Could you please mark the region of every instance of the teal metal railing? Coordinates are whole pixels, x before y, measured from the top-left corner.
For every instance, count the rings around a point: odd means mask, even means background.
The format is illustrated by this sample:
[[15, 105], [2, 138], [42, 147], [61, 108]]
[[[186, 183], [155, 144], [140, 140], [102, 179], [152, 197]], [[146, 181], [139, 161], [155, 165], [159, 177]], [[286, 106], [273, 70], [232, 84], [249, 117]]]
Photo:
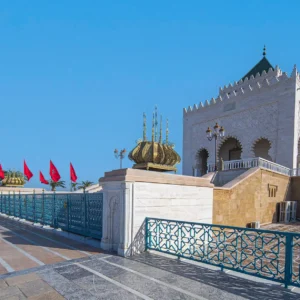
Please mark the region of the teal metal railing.
[[60, 228], [63, 230], [90, 237], [101, 239], [102, 235], [103, 196], [103, 192], [99, 192], [95, 193], [53, 193], [31, 194], [12, 193], [6, 194], [0, 193], [0, 209], [1, 213], [44, 225], [48, 225], [54, 228]]
[[145, 249], [153, 250], [204, 263], [220, 267], [222, 269], [228, 269], [247, 274], [283, 283], [286, 287], [291, 285], [300, 287], [300, 233], [295, 233], [283, 232], [218, 225], [186, 222], [184, 221], [159, 219], [155, 218], [146, 218]]

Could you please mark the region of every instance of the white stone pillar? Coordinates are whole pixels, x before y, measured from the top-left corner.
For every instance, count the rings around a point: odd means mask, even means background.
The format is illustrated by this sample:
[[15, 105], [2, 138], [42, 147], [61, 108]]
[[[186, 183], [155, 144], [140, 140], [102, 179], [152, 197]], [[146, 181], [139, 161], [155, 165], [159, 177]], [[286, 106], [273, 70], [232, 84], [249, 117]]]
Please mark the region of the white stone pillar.
[[103, 206], [102, 231], [101, 248], [105, 250], [109, 250], [111, 246], [111, 243], [109, 238], [108, 213], [109, 215], [108, 200], [108, 193], [106, 190], [106, 185], [104, 184], [102, 185], [103, 191]]
[[117, 250], [119, 238], [120, 214], [120, 195], [121, 189], [120, 182], [111, 182], [103, 184], [103, 230], [101, 244], [101, 248], [105, 250]]
[[122, 196], [120, 204], [120, 241], [118, 249], [118, 255], [125, 256], [130, 255], [130, 250], [133, 245], [131, 245], [132, 241], [132, 233], [133, 213], [133, 209], [132, 205], [133, 201], [132, 196], [133, 192], [134, 184], [129, 182], [124, 182], [126, 183], [122, 183]]

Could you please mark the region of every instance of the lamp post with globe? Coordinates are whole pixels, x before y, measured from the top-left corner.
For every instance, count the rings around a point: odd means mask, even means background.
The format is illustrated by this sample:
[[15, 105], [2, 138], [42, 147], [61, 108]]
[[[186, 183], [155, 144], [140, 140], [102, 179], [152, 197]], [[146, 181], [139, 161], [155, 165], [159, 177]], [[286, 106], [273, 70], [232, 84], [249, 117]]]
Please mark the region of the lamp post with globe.
[[126, 151], [125, 147], [124, 149], [120, 150], [120, 151], [117, 149], [114, 150], [114, 152], [116, 159], [120, 159], [120, 169], [122, 169], [122, 160], [124, 159]]
[[222, 125], [221, 127], [220, 127], [217, 122], [216, 124], [213, 129], [215, 129], [212, 131], [208, 126], [208, 129], [206, 131], [207, 137], [209, 141], [215, 140], [215, 173], [218, 169], [217, 164], [217, 145], [218, 139], [224, 137], [225, 135], [225, 130]]

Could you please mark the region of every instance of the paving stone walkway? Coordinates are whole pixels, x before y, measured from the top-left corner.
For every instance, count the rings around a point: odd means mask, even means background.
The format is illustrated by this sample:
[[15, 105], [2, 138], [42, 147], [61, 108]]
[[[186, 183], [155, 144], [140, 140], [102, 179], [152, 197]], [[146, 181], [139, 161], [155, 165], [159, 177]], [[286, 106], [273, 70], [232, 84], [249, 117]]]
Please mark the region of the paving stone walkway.
[[119, 299], [123, 300], [134, 299], [153, 299], [162, 300], [166, 299], [183, 300], [201, 299], [218, 300], [238, 300], [247, 299], [280, 300], [285, 299], [300, 300], [299, 294], [269, 282], [258, 282], [204, 267], [197, 264], [192, 264], [187, 262], [150, 253], [144, 253], [129, 259], [111, 255], [99, 254], [88, 257], [57, 263], [59, 264], [41, 266], [33, 271], [29, 269], [2, 276], [0, 280], [0, 299], [12, 300], [19, 299], [37, 299], [42, 300], [67, 299], [74, 300]]
[[8, 273], [55, 263], [85, 257], [102, 252], [100, 249], [89, 245], [79, 240], [74, 240], [58, 234], [53, 230], [48, 230], [44, 229], [5, 217], [0, 216], [0, 275]]
[[296, 289], [290, 290], [269, 281], [247, 276], [243, 276], [233, 272], [221, 272], [219, 268], [211, 267], [205, 265], [148, 252], [127, 259], [108, 253], [104, 253], [98, 249], [78, 241], [72, 240], [49, 231], [41, 230], [31, 225], [21, 223], [8, 218], [0, 217], [0, 300], [33, 299], [45, 300], [58, 299], [82, 300], [107, 299], [154, 299], [161, 300], [168, 299], [181, 300], [185, 299], [216, 300], [224, 299], [237, 300], [247, 299], [278, 300], [284, 299], [299, 300], [300, 296]]

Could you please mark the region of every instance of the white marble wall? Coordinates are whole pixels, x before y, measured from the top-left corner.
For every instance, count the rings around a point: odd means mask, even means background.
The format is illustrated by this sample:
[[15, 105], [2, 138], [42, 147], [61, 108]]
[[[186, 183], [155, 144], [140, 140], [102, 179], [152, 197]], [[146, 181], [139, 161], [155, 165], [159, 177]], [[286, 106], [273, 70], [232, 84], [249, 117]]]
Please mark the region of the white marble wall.
[[[212, 223], [213, 197], [213, 186], [209, 184], [209, 179], [206, 184], [202, 184], [205, 180], [199, 181], [199, 186], [183, 184], [171, 184], [161, 183], [151, 182], [131, 181], [126, 179], [119, 181], [109, 181], [102, 183], [104, 196], [103, 228], [102, 249], [118, 251], [119, 255], [126, 256], [143, 251], [145, 238], [144, 229], [145, 218], [150, 217], [206, 223]], [[168, 176], [187, 178], [186, 176], [168, 174]], [[135, 170], [136, 173], [146, 171]], [[148, 172], [150, 174], [155, 172]]]

